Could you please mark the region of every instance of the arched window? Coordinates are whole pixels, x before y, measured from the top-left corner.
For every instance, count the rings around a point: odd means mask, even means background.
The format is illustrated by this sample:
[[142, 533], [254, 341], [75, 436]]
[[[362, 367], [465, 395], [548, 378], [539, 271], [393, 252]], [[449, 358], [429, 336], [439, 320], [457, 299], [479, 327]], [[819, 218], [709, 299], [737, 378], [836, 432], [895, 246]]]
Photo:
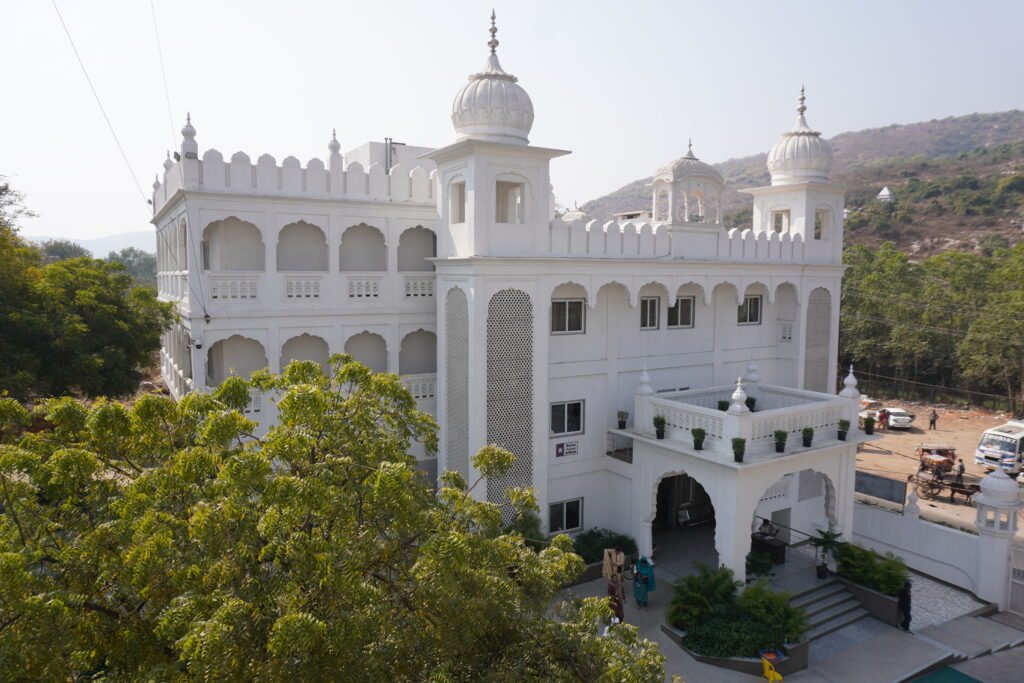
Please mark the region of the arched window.
[[399, 243], [397, 252], [398, 268], [399, 272], [434, 272], [434, 263], [428, 259], [436, 257], [436, 236], [431, 230], [418, 226], [404, 231], [399, 239]]
[[301, 221], [286, 226], [280, 231], [277, 247], [277, 271], [326, 271], [328, 267], [328, 255], [326, 238], [321, 228], [315, 225]]
[[233, 374], [247, 378], [254, 372], [268, 366], [266, 355], [263, 345], [258, 341], [238, 335], [234, 335], [226, 339], [218, 341], [211, 346], [208, 352], [207, 373], [207, 386], [219, 386], [229, 375]]
[[329, 372], [328, 364], [329, 354], [327, 341], [318, 336], [304, 333], [290, 339], [282, 346], [280, 364], [282, 371], [291, 361], [302, 360], [309, 360], [317, 362], [322, 368], [325, 373]]
[[233, 217], [209, 223], [203, 232], [203, 269], [215, 271], [262, 271], [265, 267], [265, 248], [259, 229], [253, 224]]
[[358, 362], [364, 365], [374, 372], [387, 372], [387, 350], [384, 338], [377, 334], [369, 332], [363, 332], [350, 337], [345, 344], [345, 353], [350, 355]]
[[437, 364], [437, 349], [436, 336], [432, 331], [418, 330], [405, 336], [402, 340], [399, 361], [399, 371], [401, 375], [420, 374], [431, 374], [436, 373]]
[[380, 230], [364, 223], [349, 227], [343, 234], [340, 247], [340, 271], [382, 272], [387, 270], [387, 252], [384, 237]]
[[831, 229], [832, 213], [830, 209], [826, 208], [820, 208], [815, 210], [814, 220], [813, 239], [818, 240], [822, 240], [829, 239], [829, 234]]

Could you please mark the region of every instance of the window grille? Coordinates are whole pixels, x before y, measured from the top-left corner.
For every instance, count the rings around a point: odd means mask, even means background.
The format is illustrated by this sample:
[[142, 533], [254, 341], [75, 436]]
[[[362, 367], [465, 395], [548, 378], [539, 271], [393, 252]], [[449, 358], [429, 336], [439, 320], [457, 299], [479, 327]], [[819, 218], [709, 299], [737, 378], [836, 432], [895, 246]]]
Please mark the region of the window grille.
[[820, 287], [812, 291], [808, 299], [805, 348], [804, 389], [827, 392], [830, 374], [828, 365], [830, 348], [831, 316], [830, 292]]
[[469, 321], [467, 296], [462, 290], [456, 287], [449, 291], [446, 299], [445, 318], [446, 410], [446, 469], [458, 472], [468, 481], [469, 477], [468, 412], [468, 381], [469, 377], [468, 338]]

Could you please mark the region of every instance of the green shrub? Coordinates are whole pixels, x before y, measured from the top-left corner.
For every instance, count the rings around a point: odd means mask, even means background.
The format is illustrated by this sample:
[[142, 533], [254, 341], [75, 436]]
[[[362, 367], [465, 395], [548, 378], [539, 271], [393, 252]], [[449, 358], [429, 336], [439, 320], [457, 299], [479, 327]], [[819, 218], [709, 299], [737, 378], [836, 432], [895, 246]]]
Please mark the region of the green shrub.
[[673, 585], [673, 593], [666, 616], [668, 622], [676, 628], [688, 631], [702, 621], [714, 610], [721, 610], [732, 606], [741, 583], [735, 579], [733, 571], [727, 567], [712, 568], [700, 563], [696, 563], [697, 574], [682, 577]]
[[775, 442], [778, 443], [785, 444], [788, 439], [788, 432], [785, 430], [775, 430], [773, 434]]
[[790, 604], [791, 594], [772, 591], [764, 581], [759, 581], [746, 587], [739, 596], [736, 603], [740, 609], [762, 623], [780, 627], [783, 630], [786, 642], [797, 642], [806, 633], [808, 626], [804, 610]]
[[901, 559], [891, 553], [887, 553], [884, 557], [873, 551], [850, 543], [841, 543], [835, 553], [838, 564], [838, 573], [844, 578], [887, 595], [894, 595], [901, 589], [908, 577], [906, 565]]
[[705, 618], [688, 630], [683, 641], [684, 645], [692, 651], [705, 656], [720, 657], [757, 657], [760, 650], [767, 648], [783, 646], [785, 639], [784, 628], [752, 619], [747, 613], [734, 606], [716, 612]]
[[774, 565], [769, 555], [765, 553], [754, 552], [752, 551], [746, 555], [746, 573], [749, 578], [757, 578], [769, 576], [774, 574]]
[[623, 552], [627, 557], [636, 556], [639, 552], [635, 541], [632, 536], [600, 528], [594, 528], [578, 535], [574, 540], [574, 550], [585, 562], [589, 564], [601, 561], [603, 557], [603, 551], [609, 547]]
[[547, 540], [541, 529], [541, 521], [539, 515], [533, 510], [526, 511], [505, 528], [505, 533], [518, 533], [523, 537], [526, 545], [538, 553], [547, 546]]

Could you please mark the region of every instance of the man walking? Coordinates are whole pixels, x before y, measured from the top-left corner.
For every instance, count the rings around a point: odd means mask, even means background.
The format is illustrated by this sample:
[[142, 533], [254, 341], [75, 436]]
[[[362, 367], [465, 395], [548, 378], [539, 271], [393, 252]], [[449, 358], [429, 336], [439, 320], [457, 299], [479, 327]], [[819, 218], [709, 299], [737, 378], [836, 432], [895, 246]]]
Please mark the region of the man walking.
[[955, 479], [955, 483], [960, 485], [964, 485], [965, 464], [962, 458], [958, 458], [957, 473]]
[[928, 430], [937, 430], [936, 424], [937, 426], [938, 414], [933, 407], [929, 415], [929, 425]]
[[904, 617], [900, 625], [901, 629], [906, 632], [913, 633], [910, 629], [911, 617], [911, 581], [907, 580], [904, 584], [903, 588], [897, 593], [898, 607], [903, 613]]

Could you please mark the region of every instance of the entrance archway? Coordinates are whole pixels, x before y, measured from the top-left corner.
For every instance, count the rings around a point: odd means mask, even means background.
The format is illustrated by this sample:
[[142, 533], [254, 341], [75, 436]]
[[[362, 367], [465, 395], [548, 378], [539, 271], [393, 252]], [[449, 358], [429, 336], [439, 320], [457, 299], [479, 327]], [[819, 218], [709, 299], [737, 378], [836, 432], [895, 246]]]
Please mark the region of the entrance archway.
[[666, 474], [658, 481], [655, 497], [655, 503], [650, 520], [655, 559], [660, 568], [675, 575], [684, 575], [694, 572], [693, 566], [696, 561], [714, 567], [718, 565], [718, 554], [715, 548], [715, 510], [712, 500], [704, 488], [697, 480], [685, 473]]

